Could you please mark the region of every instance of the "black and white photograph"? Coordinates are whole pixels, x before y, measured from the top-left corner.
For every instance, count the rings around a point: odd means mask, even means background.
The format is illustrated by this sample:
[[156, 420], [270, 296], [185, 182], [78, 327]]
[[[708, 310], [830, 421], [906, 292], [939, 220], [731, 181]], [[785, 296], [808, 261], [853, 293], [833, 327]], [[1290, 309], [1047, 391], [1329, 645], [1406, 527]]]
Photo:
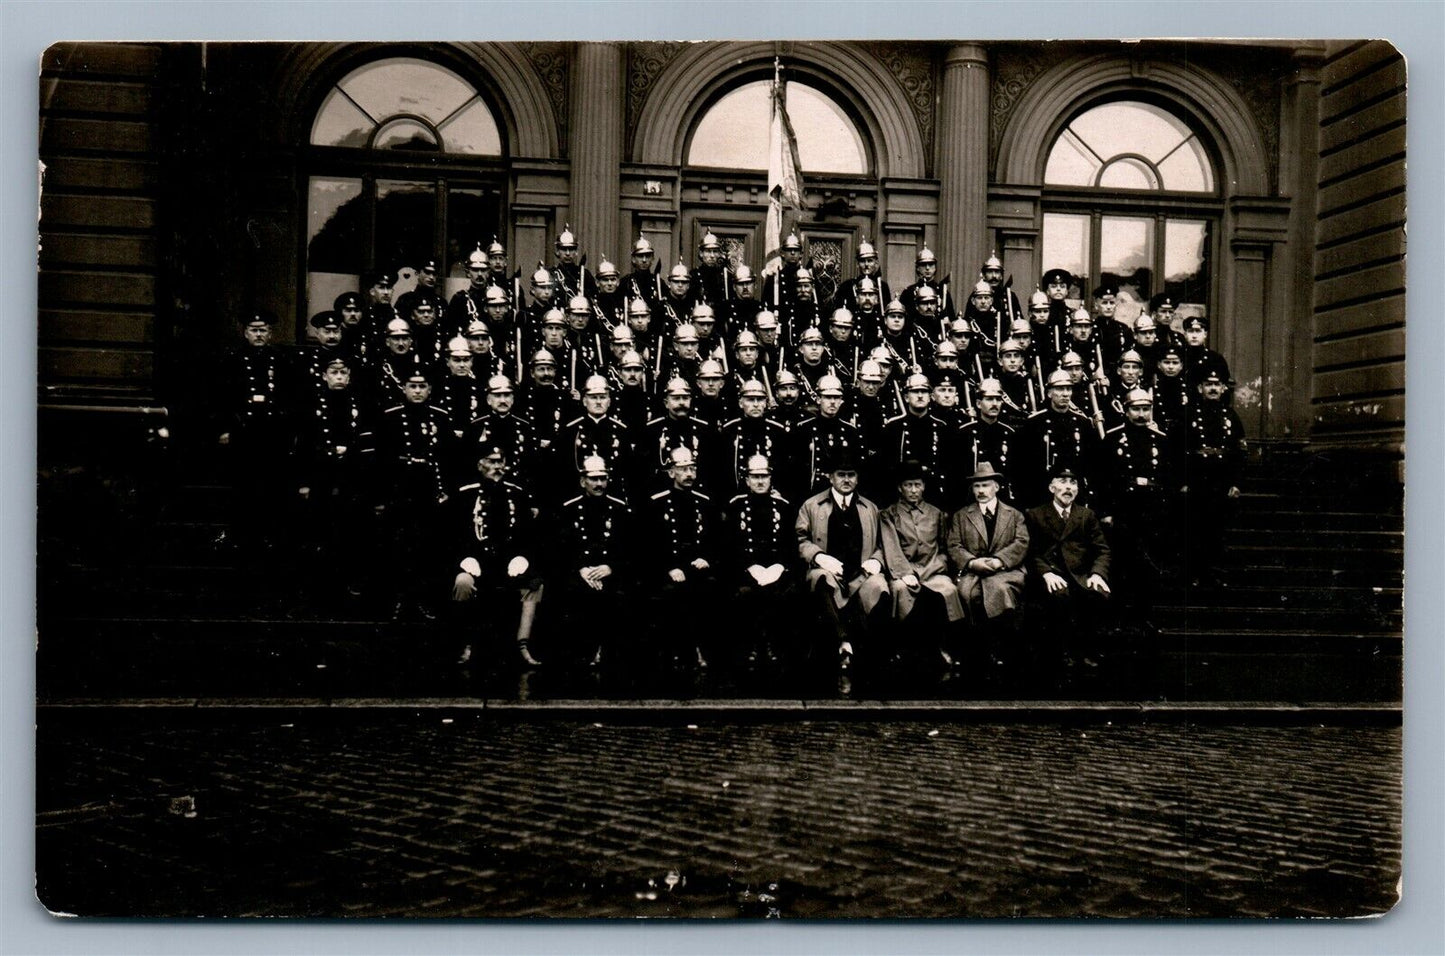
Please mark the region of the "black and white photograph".
[[1407, 61], [1388, 39], [604, 41], [57, 42], [39, 60], [34, 892], [54, 917], [893, 919], [1373, 917], [1401, 901]]

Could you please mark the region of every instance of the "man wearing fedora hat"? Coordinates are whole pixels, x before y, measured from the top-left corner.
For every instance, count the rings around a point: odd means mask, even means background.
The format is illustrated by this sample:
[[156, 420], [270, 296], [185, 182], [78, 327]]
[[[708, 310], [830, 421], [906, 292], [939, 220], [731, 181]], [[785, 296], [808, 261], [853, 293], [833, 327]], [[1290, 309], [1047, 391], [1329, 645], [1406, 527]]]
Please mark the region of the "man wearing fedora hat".
[[[880, 522], [882, 548], [889, 575], [895, 625], [902, 626], [905, 620], [913, 619], [909, 643], [914, 634], [943, 635], [938, 619], [940, 611], [950, 626], [963, 620], [964, 613], [954, 581], [949, 575], [946, 538], [947, 521], [943, 511], [923, 498], [928, 477], [924, 464], [911, 458], [898, 469], [898, 501], [881, 511]], [[914, 616], [915, 606], [922, 599], [930, 607], [927, 613]], [[945, 662], [951, 664], [952, 658], [946, 648], [936, 643]]]
[[855, 453], [845, 450], [835, 455], [827, 467], [828, 488], [804, 500], [794, 525], [800, 555], [806, 569], [806, 584], [835, 637], [839, 670], [850, 670], [856, 648], [866, 649], [870, 618], [883, 618], [889, 609], [889, 588], [884, 573], [878, 507], [857, 493], [858, 463]]
[[1015, 508], [999, 500], [998, 495], [1004, 478], [989, 461], [982, 461], [968, 480], [974, 502], [954, 513], [947, 530], [948, 553], [958, 572], [957, 594], [975, 630], [983, 640], [975, 649], [986, 650], [996, 661], [1002, 640], [1016, 631], [1026, 576], [1023, 566], [1028, 554], [1030, 539], [1025, 516]]

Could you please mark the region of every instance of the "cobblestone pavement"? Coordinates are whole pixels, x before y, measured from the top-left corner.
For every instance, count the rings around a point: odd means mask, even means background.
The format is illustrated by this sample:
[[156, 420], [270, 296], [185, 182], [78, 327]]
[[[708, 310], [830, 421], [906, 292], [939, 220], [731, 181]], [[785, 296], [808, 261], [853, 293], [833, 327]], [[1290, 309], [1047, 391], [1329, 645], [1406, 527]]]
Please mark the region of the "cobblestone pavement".
[[40, 898], [53, 910], [92, 915], [879, 917], [912, 916], [1337, 916], [1384, 912], [1395, 900], [1401, 837], [1398, 727], [1131, 725], [979, 725], [866, 722], [630, 726], [400, 714], [280, 723], [231, 717], [197, 718], [174, 730], [158, 718], [42, 715], [39, 728], [37, 864]]

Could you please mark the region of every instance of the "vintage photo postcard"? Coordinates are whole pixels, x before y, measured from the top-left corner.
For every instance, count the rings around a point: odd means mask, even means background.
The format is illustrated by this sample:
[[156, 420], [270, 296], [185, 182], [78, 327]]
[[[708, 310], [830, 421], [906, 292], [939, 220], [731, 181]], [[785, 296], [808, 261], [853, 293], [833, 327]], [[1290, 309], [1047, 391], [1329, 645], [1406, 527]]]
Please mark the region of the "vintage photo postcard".
[[39, 87], [36, 891], [50, 912], [85, 917], [678, 917], [682, 918], [1357, 917], [1388, 913], [1400, 895], [1407, 64], [1389, 41], [1361, 40], [59, 43], [43, 52]]

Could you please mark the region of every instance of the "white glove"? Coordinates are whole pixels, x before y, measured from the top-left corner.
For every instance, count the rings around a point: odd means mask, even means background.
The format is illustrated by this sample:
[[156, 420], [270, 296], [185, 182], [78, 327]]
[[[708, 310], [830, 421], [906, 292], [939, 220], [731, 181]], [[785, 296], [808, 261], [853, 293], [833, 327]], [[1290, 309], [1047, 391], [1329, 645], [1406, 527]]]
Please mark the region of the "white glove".
[[766, 569], [768, 573], [769, 577], [766, 583], [770, 584], [775, 582], [782, 577], [786, 569], [782, 563], [775, 563]]
[[817, 567], [837, 577], [841, 577], [843, 570], [843, 565], [841, 561], [834, 557], [826, 554], [820, 554], [815, 558], [815, 563]]
[[754, 564], [747, 567], [747, 572], [759, 586], [766, 586], [769, 582], [767, 579], [768, 570], [757, 564]]
[[509, 561], [507, 568], [507, 573], [509, 577], [518, 577], [526, 573], [529, 567], [529, 562], [527, 558], [523, 556], [516, 556]]
[[475, 578], [480, 578], [482, 572], [479, 564], [477, 560], [471, 557], [467, 557], [460, 562], [461, 569]]
[[881, 573], [882, 567], [880, 562], [875, 559], [870, 559], [862, 563], [861, 568], [870, 575], [875, 575]]

